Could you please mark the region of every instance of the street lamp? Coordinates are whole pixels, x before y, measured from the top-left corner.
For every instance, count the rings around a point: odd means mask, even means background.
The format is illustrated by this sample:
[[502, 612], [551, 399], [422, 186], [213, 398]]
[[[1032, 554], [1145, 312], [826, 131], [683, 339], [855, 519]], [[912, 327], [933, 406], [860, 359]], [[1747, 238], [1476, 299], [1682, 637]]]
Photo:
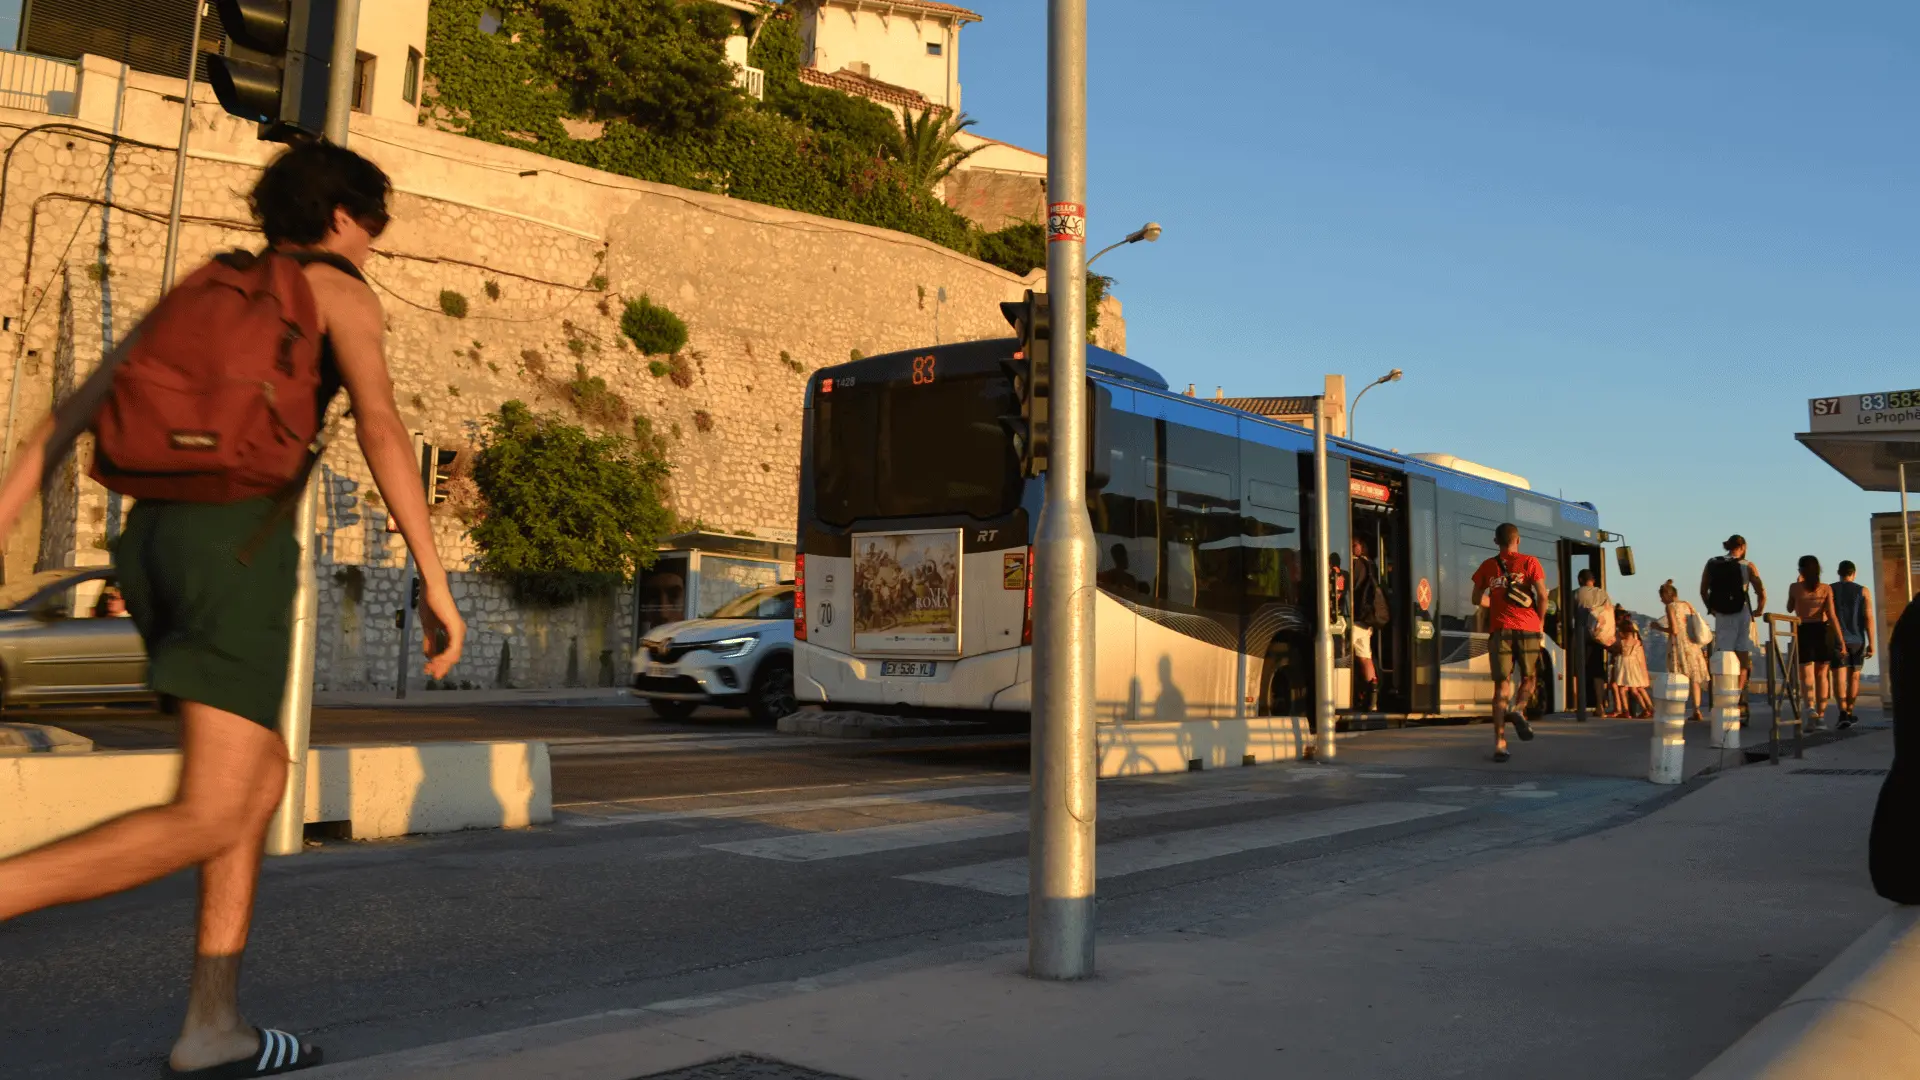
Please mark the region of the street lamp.
[[1353, 420], [1357, 406], [1366, 393], [1374, 387], [1384, 383], [1401, 381], [1403, 374], [1402, 369], [1394, 368], [1386, 374], [1375, 380], [1357, 394], [1348, 409], [1347, 436], [1350, 440], [1356, 438]]
[[1150, 222], [1121, 240], [1102, 249], [1086, 262], [1089, 268], [1102, 256], [1118, 247], [1142, 241], [1155, 242], [1162, 235], [1162, 228], [1158, 223]]

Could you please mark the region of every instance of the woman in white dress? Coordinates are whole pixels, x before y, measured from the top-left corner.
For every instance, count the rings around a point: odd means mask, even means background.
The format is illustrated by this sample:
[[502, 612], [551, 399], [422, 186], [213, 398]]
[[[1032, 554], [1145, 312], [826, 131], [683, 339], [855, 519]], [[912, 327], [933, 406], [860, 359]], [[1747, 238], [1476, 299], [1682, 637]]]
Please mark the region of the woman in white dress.
[[1671, 579], [1660, 586], [1659, 595], [1665, 606], [1665, 617], [1654, 621], [1653, 627], [1669, 635], [1666, 669], [1669, 674], [1683, 674], [1689, 679], [1689, 722], [1705, 720], [1700, 711], [1701, 689], [1709, 684], [1710, 672], [1702, 648], [1694, 642], [1688, 632], [1689, 617], [1697, 614], [1691, 604], [1681, 599]]

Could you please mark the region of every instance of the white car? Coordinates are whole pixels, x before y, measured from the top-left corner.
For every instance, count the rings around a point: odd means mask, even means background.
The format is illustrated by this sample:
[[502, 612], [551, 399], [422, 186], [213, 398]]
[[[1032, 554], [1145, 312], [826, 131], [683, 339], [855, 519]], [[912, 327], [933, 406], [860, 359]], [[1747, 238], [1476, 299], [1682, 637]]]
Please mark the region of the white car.
[[649, 631], [634, 655], [632, 665], [632, 693], [646, 700], [656, 714], [668, 720], [683, 719], [701, 705], [744, 706], [759, 722], [771, 724], [796, 710], [793, 670], [795, 588], [790, 583], [763, 587], [724, 604], [711, 617], [665, 624]]

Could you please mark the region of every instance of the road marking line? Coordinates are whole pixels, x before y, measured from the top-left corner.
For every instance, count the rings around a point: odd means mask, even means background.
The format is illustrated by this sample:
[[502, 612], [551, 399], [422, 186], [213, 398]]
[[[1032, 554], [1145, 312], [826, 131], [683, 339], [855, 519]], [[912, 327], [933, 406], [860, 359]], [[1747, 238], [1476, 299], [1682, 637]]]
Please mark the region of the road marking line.
[[[804, 833], [704, 845], [708, 848], [777, 861], [803, 862], [833, 859], [1021, 833], [1029, 827], [1027, 813], [993, 812], [956, 818], [888, 824], [832, 832]], [[1111, 821], [1270, 801], [1290, 797], [1284, 793], [1239, 789], [1228, 789], [1171, 795], [1119, 796], [1101, 803], [1097, 810], [1100, 820]]]
[[723, 729], [707, 731], [698, 730], [621, 735], [564, 736], [544, 739], [550, 746], [565, 745], [640, 743], [651, 742], [711, 739], [763, 738], [776, 736], [777, 732], [769, 731]]
[[639, 744], [574, 744], [554, 746], [550, 744], [550, 755], [557, 758], [570, 757], [653, 754], [710, 751], [747, 748], [752, 749], [769, 749], [809, 745], [819, 745], [828, 741], [820, 737], [803, 736], [718, 738]]
[[[1098, 846], [1096, 857], [1097, 880], [1103, 881], [1157, 869], [1431, 817], [1464, 812], [1464, 808], [1420, 803], [1377, 802], [1348, 805], [1277, 818], [1165, 833]], [[1026, 895], [1028, 882], [1028, 861], [1023, 857], [907, 875], [901, 879], [975, 890], [1003, 896]]]
[[703, 819], [726, 819], [852, 807], [935, 801], [944, 799], [1029, 792], [1029, 784], [929, 789], [917, 791], [773, 803], [758, 803], [669, 811], [649, 811], [601, 816], [572, 815], [566, 824], [583, 827], [596, 827], [625, 824]]

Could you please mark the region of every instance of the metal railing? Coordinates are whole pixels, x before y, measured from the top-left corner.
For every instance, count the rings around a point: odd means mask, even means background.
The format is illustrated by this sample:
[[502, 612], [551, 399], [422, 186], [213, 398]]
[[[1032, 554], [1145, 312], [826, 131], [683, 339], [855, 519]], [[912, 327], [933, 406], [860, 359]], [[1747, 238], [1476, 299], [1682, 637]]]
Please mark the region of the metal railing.
[[78, 68], [74, 63], [31, 54], [0, 50], [0, 107], [63, 116], [75, 116], [77, 104]]
[[[1763, 616], [1767, 626], [1767, 640], [1765, 650], [1767, 698], [1771, 719], [1769, 751], [1771, 763], [1777, 765], [1781, 757], [1781, 728], [1790, 725], [1793, 730], [1793, 758], [1802, 758], [1804, 725], [1799, 664], [1799, 617], [1769, 613]], [[1783, 722], [1781, 715], [1783, 703], [1791, 709], [1791, 719]], [[1781, 627], [1786, 627], [1788, 642], [1784, 653], [1781, 644]]]
[[734, 84], [756, 99], [764, 99], [765, 85], [765, 73], [763, 69], [737, 64]]

